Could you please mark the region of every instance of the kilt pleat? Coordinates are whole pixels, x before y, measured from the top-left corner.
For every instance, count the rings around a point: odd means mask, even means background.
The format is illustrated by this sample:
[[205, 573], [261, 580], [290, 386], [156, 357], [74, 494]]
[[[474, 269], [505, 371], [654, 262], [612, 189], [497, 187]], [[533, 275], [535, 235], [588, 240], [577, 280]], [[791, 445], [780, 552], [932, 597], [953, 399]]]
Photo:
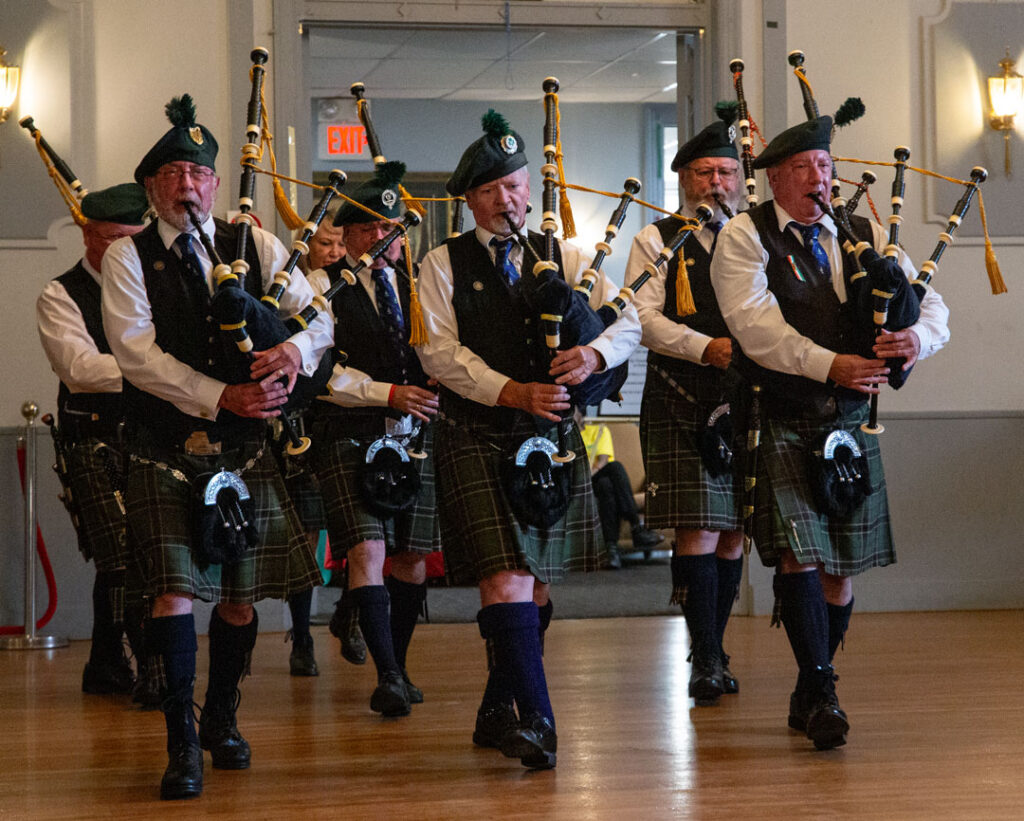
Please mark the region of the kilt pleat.
[[697, 430], [705, 423], [712, 406], [705, 407], [692, 403], [679, 394], [658, 372], [648, 369], [641, 406], [640, 425], [641, 444], [646, 475], [644, 520], [647, 527], [655, 529], [675, 528], [726, 531], [742, 529], [742, 476], [744, 450], [734, 446], [736, 471], [729, 475], [714, 477], [705, 468], [697, 448]]
[[[503, 460], [511, 458], [524, 440], [537, 434], [532, 422], [524, 413], [510, 430], [498, 431], [478, 420], [448, 417], [437, 428], [438, 503], [447, 572], [453, 584], [476, 583], [503, 570], [529, 570], [542, 584], [560, 580], [568, 571], [593, 571], [600, 566], [602, 547], [587, 455], [577, 428], [573, 425], [567, 441], [577, 458], [561, 469], [571, 470], [571, 496], [566, 516], [549, 528], [523, 527], [517, 520], [507, 500], [499, 477]], [[554, 429], [547, 437], [555, 440]]]
[[427, 458], [413, 461], [419, 472], [421, 489], [415, 505], [409, 511], [387, 519], [380, 519], [367, 509], [358, 486], [357, 469], [363, 461], [371, 441], [360, 442], [349, 438], [317, 443], [314, 467], [322, 491], [333, 559], [340, 559], [349, 549], [366, 540], [384, 541], [388, 555], [403, 551], [427, 554], [440, 549], [440, 532], [436, 513], [434, 451], [434, 425], [429, 425], [424, 440]]
[[97, 571], [106, 572], [125, 567], [128, 560], [128, 552], [125, 533], [125, 515], [117, 501], [105, 461], [108, 457], [104, 452], [105, 447], [98, 438], [89, 437], [73, 443], [67, 457], [67, 465], [72, 494], [77, 504], [80, 528], [78, 535], [79, 548], [85, 558], [94, 562]]
[[[146, 595], [153, 597], [166, 593], [186, 593], [203, 600], [231, 603], [250, 603], [266, 598], [285, 599], [323, 582], [312, 547], [305, 536], [272, 454], [268, 448], [242, 476], [254, 501], [259, 542], [242, 561], [230, 566], [212, 565], [200, 569], [195, 560], [192, 544], [190, 513], [193, 484], [179, 481], [167, 470], [150, 463], [131, 461], [128, 478], [127, 507], [129, 542], [138, 553], [146, 583]], [[164, 461], [191, 478], [200, 473], [241, 468], [259, 449], [255, 444], [233, 452], [207, 457], [143, 453], [144, 458]]]
[[[827, 573], [844, 576], [856, 575], [872, 567], [888, 565], [896, 561], [882, 461], [877, 437], [861, 432], [859, 425], [868, 419], [867, 404], [835, 421], [766, 419], [763, 426], [758, 465], [754, 538], [762, 563], [774, 567], [784, 549], [790, 549], [801, 564], [820, 562]], [[817, 512], [808, 479], [807, 453], [822, 436], [837, 428], [843, 428], [853, 435], [867, 460], [872, 490], [858, 510], [847, 519], [830, 518]]]

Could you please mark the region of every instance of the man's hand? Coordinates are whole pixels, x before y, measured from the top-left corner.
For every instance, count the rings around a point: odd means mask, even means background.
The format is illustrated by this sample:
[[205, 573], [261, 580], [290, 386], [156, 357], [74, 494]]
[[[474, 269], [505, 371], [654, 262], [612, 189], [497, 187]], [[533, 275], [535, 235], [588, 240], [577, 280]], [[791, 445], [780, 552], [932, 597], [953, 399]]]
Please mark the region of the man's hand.
[[516, 408], [556, 423], [562, 418], [555, 413], [568, 410], [570, 406], [568, 391], [564, 386], [536, 382], [524, 383], [508, 380], [498, 396], [497, 405]]
[[438, 412], [439, 401], [437, 395], [431, 391], [409, 385], [395, 385], [389, 399], [389, 406], [406, 414], [410, 414], [423, 421], [430, 422], [430, 417]]
[[915, 332], [909, 329], [894, 332], [884, 332], [877, 337], [872, 350], [879, 359], [905, 358], [906, 362], [902, 367], [903, 371], [909, 370], [916, 362], [920, 353], [920, 340]]
[[713, 338], [705, 348], [702, 357], [702, 362], [724, 370], [730, 366], [732, 359], [732, 342], [729, 337]]
[[829, 378], [839, 385], [862, 393], [873, 394], [879, 393], [879, 385], [886, 382], [889, 371], [882, 359], [869, 359], [851, 354], [837, 354], [834, 358], [828, 374]]
[[604, 369], [605, 365], [603, 357], [597, 350], [589, 346], [576, 346], [567, 350], [559, 352], [552, 360], [549, 373], [556, 378], [555, 382], [559, 385], [577, 385], [581, 383], [595, 371]]
[[287, 401], [288, 391], [285, 386], [278, 382], [276, 372], [260, 381], [234, 385], [226, 385], [218, 402], [218, 408], [222, 408], [242, 417], [259, 418], [268, 418], [280, 415], [278, 408]]
[[271, 374], [276, 378], [288, 377], [287, 392], [290, 393], [294, 387], [296, 379], [302, 364], [300, 351], [293, 343], [286, 341], [264, 351], [256, 352], [251, 367], [251, 374], [254, 380], [260, 380]]

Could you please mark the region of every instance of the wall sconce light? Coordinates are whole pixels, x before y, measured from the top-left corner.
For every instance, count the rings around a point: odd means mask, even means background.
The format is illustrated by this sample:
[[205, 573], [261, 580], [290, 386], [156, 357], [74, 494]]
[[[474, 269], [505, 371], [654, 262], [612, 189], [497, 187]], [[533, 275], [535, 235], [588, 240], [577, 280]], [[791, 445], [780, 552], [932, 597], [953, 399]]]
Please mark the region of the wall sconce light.
[[1005, 58], [999, 62], [1002, 72], [1000, 76], [989, 77], [987, 81], [990, 106], [989, 124], [993, 129], [1003, 132], [1005, 149], [1005, 172], [1007, 177], [1011, 176], [1011, 162], [1010, 135], [1014, 127], [1014, 119], [1020, 111], [1024, 97], [1024, 78], [1015, 71], [1015, 62], [1011, 59], [1007, 48]]
[[0, 123], [5, 121], [18, 93], [20, 77], [20, 68], [16, 66], [8, 66], [3, 57], [7, 52], [0, 46]]

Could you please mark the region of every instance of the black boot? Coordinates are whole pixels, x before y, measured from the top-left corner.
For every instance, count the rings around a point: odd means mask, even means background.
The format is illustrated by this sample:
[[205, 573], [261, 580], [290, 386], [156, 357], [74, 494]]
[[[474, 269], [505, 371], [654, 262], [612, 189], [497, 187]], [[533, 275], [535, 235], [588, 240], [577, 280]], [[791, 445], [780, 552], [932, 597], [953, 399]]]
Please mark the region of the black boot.
[[386, 717], [395, 717], [408, 715], [412, 709], [409, 694], [396, 659], [392, 642], [390, 622], [390, 599], [386, 588], [382, 584], [355, 588], [349, 591], [354, 606], [358, 609], [360, 626], [367, 648], [377, 670], [378, 684], [371, 697], [370, 708]]
[[339, 639], [341, 656], [348, 662], [357, 665], [365, 665], [367, 658], [367, 648], [359, 624], [359, 615], [358, 608], [353, 605], [350, 592], [343, 588], [328, 625], [330, 633]]
[[733, 605], [737, 597], [742, 574], [743, 558], [732, 560], [716, 557], [716, 563], [718, 578], [718, 590], [716, 606], [716, 629], [722, 666], [723, 686], [725, 694], [734, 694], [739, 692], [739, 682], [729, 668], [730, 657], [724, 651], [724, 635]]
[[402, 581], [390, 575], [385, 581], [390, 599], [390, 626], [394, 653], [396, 661], [401, 670], [411, 704], [423, 703], [423, 692], [411, 682], [408, 675], [406, 661], [408, 648], [418, 620], [423, 611], [427, 593], [426, 584], [415, 584]]
[[688, 693], [698, 707], [715, 705], [724, 691], [723, 675], [719, 645], [716, 632], [715, 611], [717, 600], [717, 574], [714, 554], [673, 556], [671, 562], [673, 581], [673, 601], [680, 603], [691, 638], [691, 649], [690, 653], [691, 671], [688, 687]]
[[[82, 691], [88, 694], [130, 694], [135, 683], [135, 677], [125, 653], [122, 638], [124, 626], [121, 620], [122, 614], [117, 613], [112, 600], [119, 596], [123, 602], [124, 571], [97, 571], [92, 592], [93, 610], [93, 624], [90, 657], [83, 670]], [[123, 611], [123, 605], [118, 609]]]
[[167, 735], [168, 765], [161, 780], [160, 795], [162, 800], [193, 798], [201, 794], [203, 787], [203, 759], [196, 732], [193, 713], [193, 692], [197, 646], [193, 616], [189, 614], [150, 619], [146, 624], [147, 655], [163, 673], [160, 683]]
[[831, 665], [816, 668], [807, 673], [808, 687], [806, 734], [818, 750], [827, 750], [844, 745], [849, 727], [847, 716], [839, 704], [835, 689], [835, 676]]
[[489, 674], [481, 704], [478, 710], [475, 727], [472, 739], [475, 745], [487, 748], [500, 749], [504, 737], [518, 729], [518, 717], [515, 710], [513, 688], [507, 672], [498, 662], [493, 640], [486, 639], [485, 644]]
[[200, 719], [199, 738], [202, 748], [210, 751], [214, 768], [232, 770], [245, 769], [250, 766], [251, 754], [249, 744], [237, 729], [236, 714], [240, 699], [238, 685], [247, 671], [258, 630], [258, 617], [254, 609], [252, 621], [245, 625], [231, 625], [220, 617], [216, 606], [211, 615], [209, 630], [209, 653], [210, 663], [208, 687]]

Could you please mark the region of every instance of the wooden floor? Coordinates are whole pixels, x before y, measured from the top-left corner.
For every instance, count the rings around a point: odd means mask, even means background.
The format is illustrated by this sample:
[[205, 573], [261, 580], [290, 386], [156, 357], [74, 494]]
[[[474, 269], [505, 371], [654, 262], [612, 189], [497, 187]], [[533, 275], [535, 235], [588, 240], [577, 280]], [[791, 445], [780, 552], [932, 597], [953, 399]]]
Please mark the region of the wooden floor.
[[[785, 636], [761, 618], [733, 618], [726, 641], [742, 690], [713, 708], [694, 708], [686, 697], [685, 626], [680, 617], [555, 621], [548, 635], [547, 670], [561, 744], [556, 771], [528, 772], [496, 752], [472, 747], [470, 733], [484, 678], [484, 651], [475, 625], [423, 625], [415, 634], [408, 667], [427, 698], [407, 719], [383, 720], [368, 710], [373, 668], [345, 664], [326, 628], [314, 627], [321, 677], [292, 679], [287, 670], [288, 650], [280, 633], [260, 636], [252, 676], [244, 683], [239, 725], [253, 748], [253, 767], [240, 773], [212, 770], [207, 756], [204, 796], [192, 802], [159, 802], [157, 785], [165, 763], [162, 715], [135, 711], [122, 698], [81, 695], [79, 678], [89, 645], [80, 641], [61, 651], [0, 652], [0, 819], [56, 819], [198, 817], [254, 819], [630, 819], [1024, 819], [1024, 612], [1007, 612], [855, 615], [845, 651], [838, 657], [839, 695], [853, 725], [847, 747], [822, 754], [786, 727], [787, 704], [795, 673]], [[200, 688], [205, 684], [205, 640], [201, 639]]]

